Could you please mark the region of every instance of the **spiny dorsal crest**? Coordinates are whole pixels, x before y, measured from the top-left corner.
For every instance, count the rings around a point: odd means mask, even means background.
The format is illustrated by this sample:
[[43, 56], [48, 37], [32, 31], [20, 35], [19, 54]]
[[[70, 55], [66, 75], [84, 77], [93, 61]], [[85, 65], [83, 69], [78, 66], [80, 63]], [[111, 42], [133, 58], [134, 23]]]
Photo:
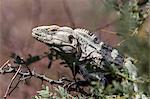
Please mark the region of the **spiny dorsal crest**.
[[85, 29], [78, 28], [74, 30], [80, 32], [82, 33], [89, 34], [89, 31]]
[[100, 43], [98, 40], [97, 36], [93, 33], [85, 29], [78, 28], [74, 30], [74, 31], [88, 35], [88, 37], [89, 37], [96, 43]]

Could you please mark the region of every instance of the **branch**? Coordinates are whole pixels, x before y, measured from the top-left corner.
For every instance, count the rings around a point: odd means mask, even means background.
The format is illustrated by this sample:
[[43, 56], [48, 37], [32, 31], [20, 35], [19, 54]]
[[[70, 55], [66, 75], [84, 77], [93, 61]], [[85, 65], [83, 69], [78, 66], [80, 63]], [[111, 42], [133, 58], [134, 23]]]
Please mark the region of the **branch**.
[[10, 61], [11, 60], [7, 60], [0, 68], [4, 68]]
[[49, 78], [44, 75], [39, 74], [33, 71], [32, 70], [32, 75], [37, 78], [41, 79], [43, 81], [49, 82], [51, 84], [58, 84], [63, 85], [65, 83], [61, 80], [53, 80]]
[[3, 98], [6, 99], [8, 94], [9, 90], [10, 89], [13, 82], [21, 69], [21, 65], [19, 65], [19, 67], [15, 74], [12, 78], [8, 86], [4, 96]]
[[24, 77], [20, 79], [23, 80], [24, 80], [33, 76], [34, 77], [35, 77], [48, 82], [51, 84], [63, 84], [64, 82], [60, 80], [53, 80], [49, 78], [44, 75], [39, 74], [34, 71], [33, 70], [30, 75], [30, 72], [24, 72], [20, 71], [20, 67], [19, 65], [19, 70], [16, 70], [16, 66], [15, 68], [13, 67], [9, 67], [9, 69], [1, 69], [0, 67], [0, 74], [13, 73], [15, 73], [14, 77], [11, 79], [15, 79], [13, 78], [17, 76], [15, 75], [21, 75], [21, 77]]
[[17, 87], [22, 80], [19, 80], [12, 90], [7, 94], [10, 95]]
[[[20, 82], [29, 78], [34, 77], [39, 79], [43, 81], [45, 81], [51, 84], [56, 84], [64, 86], [65, 85], [65, 81], [71, 83], [74, 81], [69, 80], [65, 77], [62, 78], [58, 80], [54, 80], [49, 78], [44, 75], [42, 75], [38, 73], [37, 74], [34, 70], [30, 71], [29, 70], [26, 72], [22, 72], [21, 69], [22, 65], [25, 65], [23, 64], [18, 65], [20, 66], [16, 66], [16, 67], [7, 62], [0, 68], [0, 74], [12, 73], [16, 73], [15, 74], [12, 78], [10, 82], [8, 88], [7, 86], [7, 90], [4, 96], [4, 99], [6, 99], [8, 95], [10, 95], [15, 89]], [[19, 80], [13, 89], [9, 92], [10, 89], [12, 84], [15, 79], [17, 75], [21, 75], [20, 76]], [[77, 91], [78, 93], [78, 91], [82, 93], [83, 94], [87, 95], [86, 92], [78, 90], [75, 90], [77, 89], [72, 87], [74, 86], [69, 86], [71, 87], [67, 90]], [[4, 66], [5, 64], [5, 68]]]

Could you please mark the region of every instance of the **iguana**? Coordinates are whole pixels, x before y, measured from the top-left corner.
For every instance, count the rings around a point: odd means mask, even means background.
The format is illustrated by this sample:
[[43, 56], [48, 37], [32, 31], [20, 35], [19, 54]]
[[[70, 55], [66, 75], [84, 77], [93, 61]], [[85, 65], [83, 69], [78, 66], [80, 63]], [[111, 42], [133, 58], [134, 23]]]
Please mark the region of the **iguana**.
[[85, 56], [87, 58], [95, 59], [93, 61], [93, 63], [100, 67], [103, 65], [101, 64], [102, 60], [104, 60], [111, 64], [115, 63], [114, 64], [119, 66], [123, 66], [124, 60], [124, 58], [119, 54], [117, 49], [112, 48], [112, 47], [107, 45], [102, 42], [98, 41], [98, 38], [92, 33], [87, 30], [83, 29], [73, 29], [69, 27], [60, 27], [56, 25], [51, 25], [53, 26], [40, 26], [32, 30], [32, 36], [37, 39], [37, 40], [42, 42], [50, 46], [53, 45], [53, 46], [58, 45], [60, 45], [63, 50], [67, 53], [73, 53], [71, 52], [79, 46], [80, 46], [81, 51], [82, 51], [81, 55], [80, 60], [84, 60]]
[[[101, 41], [96, 37], [94, 33], [89, 32], [88, 30], [84, 29], [76, 28], [78, 29], [73, 29], [69, 27], [63, 27], [55, 25], [50, 25], [52, 26], [41, 26], [37, 27], [32, 30], [32, 36], [39, 41], [46, 44], [51, 48], [53, 48], [57, 50], [62, 51], [66, 53], [72, 53], [76, 52], [77, 53], [81, 53], [76, 57], [78, 57], [80, 62], [88, 60], [88, 63], [92, 65], [92, 68], [95, 73], [95, 75], [93, 72], [92, 75], [94, 74], [95, 76], [95, 78], [99, 79], [100, 77], [100, 75], [98, 74], [96, 75], [97, 70], [98, 72], [102, 72], [105, 67], [106, 66], [110, 66], [113, 64], [119, 68], [123, 68], [123, 66], [127, 66], [127, 68], [130, 72], [132, 74], [135, 76], [136, 76], [136, 70], [134, 66], [130, 60], [125, 58], [120, 54], [118, 50]], [[87, 76], [87, 73], [84, 74], [84, 71], [82, 71], [83, 75]], [[129, 64], [131, 65], [132, 64], [131, 68], [129, 65]], [[84, 69], [87, 67], [83, 68], [82, 67], [80, 68]]]

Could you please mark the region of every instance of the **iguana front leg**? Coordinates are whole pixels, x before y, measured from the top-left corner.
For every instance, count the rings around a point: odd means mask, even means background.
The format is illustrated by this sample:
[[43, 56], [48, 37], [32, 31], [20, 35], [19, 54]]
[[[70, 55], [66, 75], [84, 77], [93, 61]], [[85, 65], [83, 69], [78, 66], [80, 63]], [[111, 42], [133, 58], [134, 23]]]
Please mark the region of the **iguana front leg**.
[[89, 82], [96, 80], [94, 81], [99, 81], [103, 84], [105, 85], [107, 81], [107, 79], [105, 78], [103, 73], [102, 72], [98, 72], [94, 73], [96, 72], [92, 73], [89, 73], [87, 69], [86, 70], [85, 65], [81, 65], [83, 66], [79, 66], [79, 71], [80, 73], [88, 83]]

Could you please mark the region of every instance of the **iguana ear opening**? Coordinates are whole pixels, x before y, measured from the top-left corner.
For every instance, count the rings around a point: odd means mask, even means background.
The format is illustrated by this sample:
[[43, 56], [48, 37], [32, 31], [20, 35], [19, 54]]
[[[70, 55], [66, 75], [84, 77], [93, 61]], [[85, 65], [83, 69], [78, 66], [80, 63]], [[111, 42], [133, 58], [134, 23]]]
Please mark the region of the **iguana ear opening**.
[[72, 43], [74, 38], [74, 36], [73, 35], [69, 35], [68, 38], [70, 43]]

